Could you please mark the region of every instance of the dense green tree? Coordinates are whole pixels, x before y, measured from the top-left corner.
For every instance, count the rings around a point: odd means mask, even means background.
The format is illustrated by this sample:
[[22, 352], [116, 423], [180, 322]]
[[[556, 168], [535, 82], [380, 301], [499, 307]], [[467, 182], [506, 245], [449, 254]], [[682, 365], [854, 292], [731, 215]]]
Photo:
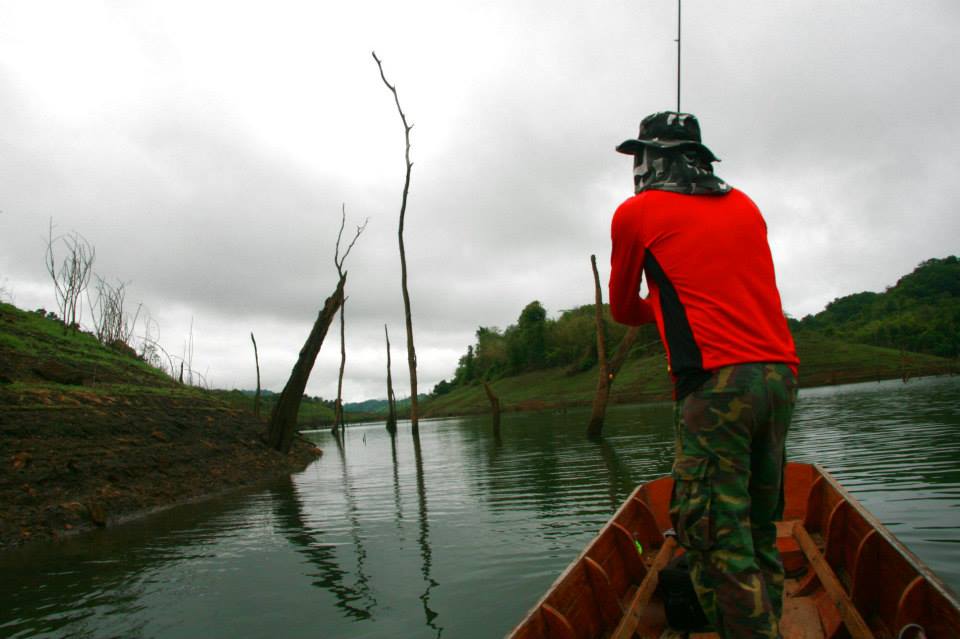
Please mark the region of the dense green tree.
[[450, 392], [454, 388], [454, 384], [446, 380], [442, 380], [434, 386], [431, 395], [437, 396], [445, 394]]
[[[546, 310], [538, 300], [524, 306], [516, 322], [502, 331], [493, 327], [479, 327], [476, 333], [476, 343], [467, 347], [467, 353], [459, 359], [452, 386], [460, 386], [550, 367], [566, 367], [571, 374], [591, 369], [598, 361], [593, 305], [585, 305], [561, 312], [556, 319], [549, 318]], [[607, 342], [613, 349], [620, 341], [628, 328], [612, 321], [605, 306]], [[638, 343], [637, 352], [649, 352], [652, 343], [657, 342], [656, 327], [651, 325], [645, 328]]]
[[455, 372], [453, 384], [458, 386], [467, 384], [473, 381], [476, 377], [476, 359], [473, 345], [469, 345], [466, 354], [459, 359], [457, 368]]
[[508, 372], [508, 362], [505, 336], [495, 327], [484, 327], [480, 326], [476, 333], [477, 342], [474, 350], [476, 358], [476, 379], [488, 380], [497, 378]]
[[524, 308], [519, 317], [517, 324], [509, 327], [505, 333], [509, 370], [510, 374], [543, 368], [546, 362], [546, 311], [539, 301], [533, 301]]

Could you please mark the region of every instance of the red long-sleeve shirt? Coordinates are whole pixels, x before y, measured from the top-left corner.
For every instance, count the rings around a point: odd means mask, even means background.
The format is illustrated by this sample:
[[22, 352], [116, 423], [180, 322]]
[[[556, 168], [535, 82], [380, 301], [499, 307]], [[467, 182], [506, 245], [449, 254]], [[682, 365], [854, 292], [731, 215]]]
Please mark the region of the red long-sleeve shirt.
[[[617, 210], [612, 221], [612, 250], [609, 289], [610, 310], [615, 320], [627, 325], [638, 325], [655, 321], [666, 349], [678, 400], [702, 383], [711, 370], [734, 364], [761, 362], [788, 363], [795, 371], [799, 361], [782, 309], [766, 234], [766, 225], [758, 208], [746, 195], [735, 189], [724, 195], [689, 195], [656, 190], [647, 190], [626, 200]], [[643, 271], [648, 275], [648, 299], [638, 297]]]

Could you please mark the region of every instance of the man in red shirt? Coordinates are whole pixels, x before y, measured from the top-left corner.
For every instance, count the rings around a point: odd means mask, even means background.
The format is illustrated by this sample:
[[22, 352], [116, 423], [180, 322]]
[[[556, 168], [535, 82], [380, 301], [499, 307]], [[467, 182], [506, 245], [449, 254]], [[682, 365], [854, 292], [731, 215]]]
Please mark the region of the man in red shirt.
[[[671, 516], [679, 542], [687, 549], [695, 590], [708, 619], [723, 638], [761, 637], [776, 639], [782, 604], [783, 569], [776, 547], [775, 521], [782, 516], [785, 440], [796, 398], [797, 355], [781, 306], [763, 217], [753, 201], [715, 176], [711, 164], [719, 160], [701, 142], [699, 124], [692, 114], [662, 111], [642, 119], [638, 138], [625, 141], [616, 150], [634, 157], [635, 194], [617, 209], [612, 222], [612, 251], [609, 295], [612, 317], [628, 326], [657, 322], [674, 383], [676, 448]], [[643, 272], [647, 277], [649, 296], [639, 297]]]

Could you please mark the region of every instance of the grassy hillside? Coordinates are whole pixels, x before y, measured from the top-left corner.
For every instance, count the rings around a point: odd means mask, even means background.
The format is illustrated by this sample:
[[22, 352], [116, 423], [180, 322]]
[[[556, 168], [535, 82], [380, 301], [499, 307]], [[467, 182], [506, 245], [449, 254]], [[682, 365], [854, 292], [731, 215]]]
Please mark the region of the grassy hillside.
[[91, 335], [63, 328], [61, 324], [36, 313], [25, 312], [7, 304], [0, 304], [0, 548], [39, 538], [56, 537], [84, 527], [103, 526], [133, 514], [301, 469], [312, 456], [314, 447], [299, 441], [290, 456], [267, 449], [260, 438], [266, 427], [248, 409], [232, 406], [215, 393], [180, 384], [142, 361], [126, 346], [107, 348]]
[[6, 385], [8, 390], [28, 390], [33, 387], [48, 384], [76, 387], [85, 386], [90, 389], [127, 384], [167, 389], [179, 386], [174, 380], [137, 358], [131, 349], [123, 345], [113, 348], [104, 347], [92, 334], [64, 329], [63, 325], [36, 312], [26, 312], [8, 304], [0, 303], [0, 384]]
[[[801, 362], [800, 381], [802, 387], [901, 377], [905, 374], [911, 377], [957, 371], [956, 361], [930, 355], [910, 353], [904, 354], [897, 350], [844, 342], [808, 332], [797, 336], [796, 341]], [[567, 368], [547, 369], [497, 380], [491, 384], [505, 410], [517, 410], [584, 405], [592, 402], [597, 381], [597, 367], [570, 375]], [[611, 403], [623, 403], [671, 399], [671, 387], [663, 354], [657, 354], [627, 361], [615, 382], [611, 395]], [[487, 412], [489, 404], [482, 386], [474, 384], [431, 399], [423, 405], [422, 414], [427, 417]]]

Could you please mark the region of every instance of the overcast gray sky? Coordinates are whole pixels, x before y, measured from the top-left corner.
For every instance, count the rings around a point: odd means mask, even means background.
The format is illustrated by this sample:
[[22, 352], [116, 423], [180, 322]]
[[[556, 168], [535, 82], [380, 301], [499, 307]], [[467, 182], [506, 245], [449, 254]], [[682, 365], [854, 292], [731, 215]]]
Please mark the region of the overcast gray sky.
[[[265, 387], [280, 391], [320, 305], [336, 284], [333, 250], [344, 202], [349, 230], [369, 216], [369, 225], [348, 259], [346, 400], [385, 397], [384, 322], [390, 326], [396, 387], [408, 388], [396, 226], [404, 174], [402, 125], [369, 52], [376, 50], [411, 122], [414, 165], [405, 232], [421, 391], [450, 376], [479, 325], [505, 327], [535, 298], [552, 313], [593, 301], [589, 254], [598, 254], [604, 281], [609, 271], [609, 221], [616, 206], [632, 193], [631, 161], [613, 150], [648, 112], [675, 108], [676, 0], [589, 1], [571, 0], [268, 2], [59, 2], [2, 0], [0, 9], [0, 285], [18, 306], [54, 308], [53, 290], [42, 261], [49, 219], [60, 232], [78, 231], [96, 246], [96, 273], [129, 282], [128, 300], [148, 308], [165, 349], [180, 355], [193, 321], [194, 365], [216, 388], [255, 386], [249, 332], [257, 333]], [[683, 109], [699, 116], [705, 141], [722, 160], [716, 173], [754, 198], [767, 220], [784, 310], [795, 317], [815, 312], [837, 296], [889, 286], [923, 260], [960, 252], [958, 121], [960, 4], [953, 1], [688, 0], [683, 5]], [[335, 397], [339, 340], [330, 335], [314, 370], [307, 392]]]

